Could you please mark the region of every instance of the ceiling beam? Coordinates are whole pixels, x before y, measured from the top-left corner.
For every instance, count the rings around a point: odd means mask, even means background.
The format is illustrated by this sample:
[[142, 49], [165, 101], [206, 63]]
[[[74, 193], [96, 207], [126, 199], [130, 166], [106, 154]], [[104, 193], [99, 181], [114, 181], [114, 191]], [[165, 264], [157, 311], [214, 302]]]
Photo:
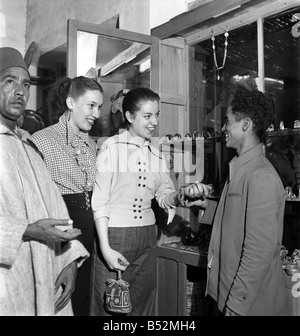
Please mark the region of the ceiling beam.
[[125, 63], [129, 62], [133, 59], [139, 54], [149, 48], [149, 45], [139, 43], [135, 42], [137, 43], [134, 43], [128, 48], [120, 53], [102, 67], [100, 73], [101, 76], [105, 76], [107, 75]]
[[[299, 4], [299, 0], [270, 0], [262, 2], [259, 6], [249, 6], [246, 12], [242, 14], [228, 19], [222, 22], [222, 26], [225, 27], [227, 26], [230, 30], [236, 29], [251, 23], [255, 22], [259, 18], [263, 18], [267, 16], [271, 16], [283, 10], [286, 10], [295, 6]], [[224, 32], [220, 28], [220, 22], [218, 24], [207, 26], [188, 36], [186, 39], [187, 44], [193, 45], [209, 38], [212, 31], [214, 31], [215, 36]]]
[[222, 13], [228, 12], [236, 9], [240, 6], [253, 0], [216, 0], [209, 3], [199, 6], [194, 9], [177, 16], [166, 23], [156, 27], [151, 30], [151, 35], [156, 36], [162, 39], [169, 37], [185, 29], [187, 29], [194, 25], [195, 25], [212, 18], [223, 14]]

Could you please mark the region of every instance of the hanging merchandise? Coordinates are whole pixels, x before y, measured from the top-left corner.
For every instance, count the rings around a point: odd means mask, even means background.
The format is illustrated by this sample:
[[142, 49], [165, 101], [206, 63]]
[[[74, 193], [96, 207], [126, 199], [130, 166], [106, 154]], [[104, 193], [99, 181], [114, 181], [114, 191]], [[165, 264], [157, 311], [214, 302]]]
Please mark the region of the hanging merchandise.
[[212, 47], [214, 59], [214, 63], [216, 70], [218, 74], [217, 79], [220, 80], [220, 77], [218, 71], [224, 68], [227, 56], [228, 42], [229, 32], [228, 34], [228, 29], [229, 28], [225, 27], [224, 38], [225, 36], [224, 46], [224, 50], [223, 61], [221, 66], [219, 66], [217, 60], [216, 51], [215, 40], [214, 31], [212, 30], [210, 34], [212, 42]]

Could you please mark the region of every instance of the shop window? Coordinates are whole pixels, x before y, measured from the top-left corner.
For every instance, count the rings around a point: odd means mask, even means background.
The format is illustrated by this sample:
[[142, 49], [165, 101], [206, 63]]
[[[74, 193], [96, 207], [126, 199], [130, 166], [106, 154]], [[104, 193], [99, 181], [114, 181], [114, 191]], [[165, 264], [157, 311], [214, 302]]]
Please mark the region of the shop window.
[[275, 129], [280, 129], [280, 122], [283, 122], [282, 128], [293, 129], [295, 120], [300, 120], [300, 33], [296, 32], [300, 21], [300, 7], [298, 7], [264, 20], [264, 40], [265, 88], [266, 92], [271, 94], [274, 100], [275, 112]]
[[[264, 20], [264, 42], [265, 88], [266, 92], [272, 96], [274, 104], [274, 127], [267, 133], [266, 142], [266, 150], [267, 156], [277, 170], [286, 190], [288, 202], [294, 202], [292, 206], [296, 209], [296, 204], [299, 209], [300, 191], [300, 81], [300, 7], [292, 9], [268, 18]], [[299, 210], [298, 215], [293, 217], [298, 222]], [[287, 204], [288, 209], [291, 204]], [[297, 239], [300, 240], [299, 234]]]
[[[208, 145], [210, 139], [216, 140], [220, 136], [227, 107], [230, 100], [236, 89], [240, 86], [259, 89], [271, 96], [274, 106], [274, 116], [273, 125], [275, 133], [269, 133], [266, 142], [266, 149], [268, 157], [277, 169], [285, 187], [290, 187], [295, 195], [300, 197], [300, 82], [300, 6], [263, 19], [263, 36], [258, 36], [258, 22], [254, 22], [236, 29], [224, 26], [218, 27], [218, 31], [212, 31], [208, 38], [192, 47], [193, 53], [190, 65], [190, 127], [192, 131], [199, 131], [206, 139], [206, 165], [212, 171], [206, 171], [205, 174], [209, 181], [218, 185], [225, 181], [228, 171], [227, 164], [236, 152], [226, 148], [222, 140], [214, 141], [210, 149]], [[258, 41], [263, 41], [262, 55], [264, 55], [263, 69], [259, 69], [258, 60]], [[280, 160], [274, 153], [275, 149], [285, 153], [283, 162], [289, 169], [277, 167]], [[264, 73], [264, 77], [259, 78], [259, 73]], [[208, 157], [211, 152], [211, 161]]]
[[241, 28], [230, 30], [226, 27], [220, 27], [223, 33], [211, 31], [211, 36], [206, 40], [197, 44], [194, 48], [194, 56], [191, 62], [190, 71], [191, 94], [190, 99], [191, 131], [198, 131], [205, 137], [205, 170], [204, 174], [206, 182], [212, 183], [220, 190], [227, 177], [228, 171], [228, 163], [235, 154], [233, 150], [225, 148], [225, 145], [222, 139], [222, 128], [229, 100], [239, 86], [244, 86], [253, 88], [257, 88], [258, 82], [258, 62], [257, 39], [257, 24], [255, 22]]
[[[202, 79], [200, 84], [202, 88], [201, 93], [203, 98], [198, 103], [202, 118], [200, 118], [198, 127], [211, 133], [218, 132], [220, 134], [229, 97], [235, 87], [239, 85], [252, 86], [256, 87], [256, 79], [258, 75], [257, 46], [257, 29], [256, 22], [238, 29], [230, 30], [226, 27], [219, 27], [224, 33], [211, 31], [211, 37], [203, 42], [199, 43], [195, 50], [195, 61], [201, 63], [200, 71], [196, 75]], [[228, 34], [227, 40], [228, 46], [225, 45], [226, 33]], [[214, 51], [212, 38], [214, 38], [215, 52]]]

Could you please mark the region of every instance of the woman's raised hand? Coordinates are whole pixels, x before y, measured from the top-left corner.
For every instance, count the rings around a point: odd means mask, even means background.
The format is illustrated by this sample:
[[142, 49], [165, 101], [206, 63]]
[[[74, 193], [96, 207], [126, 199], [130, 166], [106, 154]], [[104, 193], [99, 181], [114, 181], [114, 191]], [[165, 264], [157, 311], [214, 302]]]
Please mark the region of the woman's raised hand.
[[212, 194], [213, 190], [213, 186], [204, 184], [197, 181], [196, 182], [188, 186], [182, 188], [182, 196], [184, 196], [186, 198], [196, 199], [210, 196]]

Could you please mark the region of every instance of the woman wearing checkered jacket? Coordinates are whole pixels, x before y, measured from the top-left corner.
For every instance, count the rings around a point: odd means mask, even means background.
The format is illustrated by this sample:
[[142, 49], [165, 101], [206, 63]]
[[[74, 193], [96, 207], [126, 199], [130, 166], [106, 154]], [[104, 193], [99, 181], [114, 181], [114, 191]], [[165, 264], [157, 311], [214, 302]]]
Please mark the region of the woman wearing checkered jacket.
[[[100, 117], [100, 110], [103, 103], [103, 90], [100, 84], [94, 80], [81, 76], [74, 79], [64, 78], [58, 82], [50, 92], [49, 97], [50, 114], [60, 116], [57, 123], [33, 134], [33, 138], [43, 157], [52, 178], [56, 183], [67, 205], [70, 216], [74, 222], [74, 227], [81, 229], [82, 235], [78, 238], [84, 245], [91, 255], [92, 254], [95, 229], [93, 216], [90, 204], [91, 195], [95, 180], [97, 147], [94, 141], [88, 134], [96, 119]], [[90, 257], [78, 271], [75, 290], [72, 296], [72, 304], [75, 315], [89, 315], [91, 258]]]

